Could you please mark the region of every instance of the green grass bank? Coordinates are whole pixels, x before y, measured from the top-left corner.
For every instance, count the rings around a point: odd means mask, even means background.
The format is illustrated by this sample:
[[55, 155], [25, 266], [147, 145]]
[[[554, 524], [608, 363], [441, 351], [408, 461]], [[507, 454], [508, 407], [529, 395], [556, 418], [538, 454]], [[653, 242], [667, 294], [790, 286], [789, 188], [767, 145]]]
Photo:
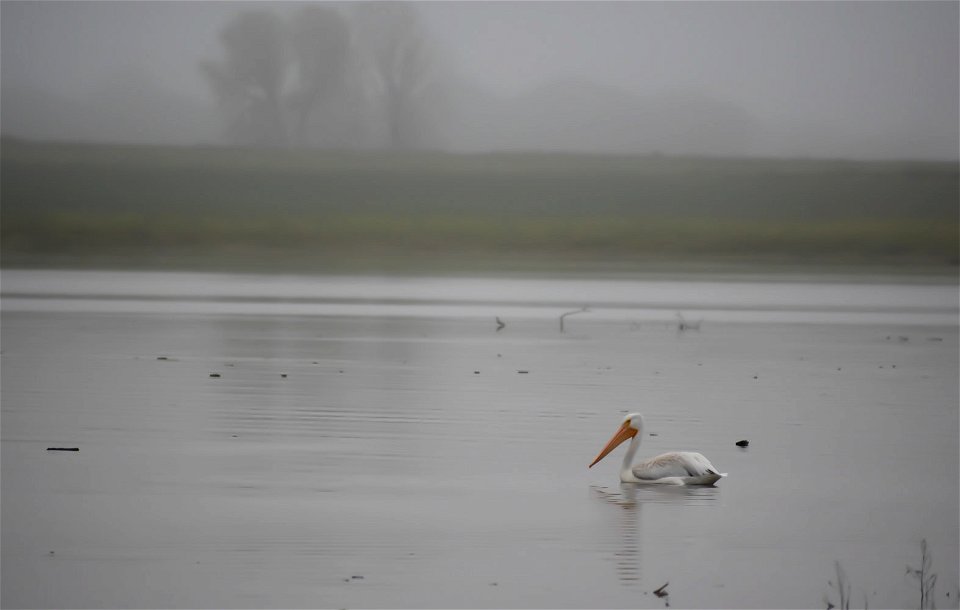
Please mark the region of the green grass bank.
[[612, 268], [664, 264], [818, 265], [870, 269], [880, 266], [955, 273], [958, 251], [958, 167], [955, 163], [686, 158], [549, 154], [370, 153], [32, 143], [5, 139], [0, 150], [0, 195], [2, 199], [2, 265], [210, 268], [336, 271], [420, 269]]

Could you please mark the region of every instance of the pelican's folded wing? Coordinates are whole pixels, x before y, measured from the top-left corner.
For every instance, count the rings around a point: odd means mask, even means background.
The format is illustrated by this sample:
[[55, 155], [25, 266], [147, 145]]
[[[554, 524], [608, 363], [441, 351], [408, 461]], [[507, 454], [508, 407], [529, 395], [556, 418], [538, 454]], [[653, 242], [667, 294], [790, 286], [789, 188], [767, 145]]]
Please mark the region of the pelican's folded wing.
[[668, 452], [638, 463], [633, 468], [633, 473], [638, 479], [647, 480], [655, 480], [670, 477], [701, 477], [707, 475], [720, 475], [719, 471], [700, 453], [692, 452]]

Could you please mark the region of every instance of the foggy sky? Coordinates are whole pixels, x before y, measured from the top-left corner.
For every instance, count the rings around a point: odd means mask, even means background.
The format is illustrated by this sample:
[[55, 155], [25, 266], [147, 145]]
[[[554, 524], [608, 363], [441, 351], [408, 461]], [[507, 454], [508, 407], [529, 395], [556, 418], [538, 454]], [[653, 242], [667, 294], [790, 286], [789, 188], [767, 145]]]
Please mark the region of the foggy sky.
[[[444, 83], [444, 109], [436, 112], [437, 138], [432, 147], [456, 150], [527, 149], [868, 158], [958, 159], [960, 3], [911, 1], [895, 2], [438, 2], [417, 4]], [[4, 0], [0, 6], [3, 134], [50, 139], [194, 144], [218, 141], [222, 133], [210, 89], [198, 70], [198, 61], [219, 55], [218, 32], [233, 13], [261, 7], [287, 15], [298, 6], [277, 2], [25, 2]]]

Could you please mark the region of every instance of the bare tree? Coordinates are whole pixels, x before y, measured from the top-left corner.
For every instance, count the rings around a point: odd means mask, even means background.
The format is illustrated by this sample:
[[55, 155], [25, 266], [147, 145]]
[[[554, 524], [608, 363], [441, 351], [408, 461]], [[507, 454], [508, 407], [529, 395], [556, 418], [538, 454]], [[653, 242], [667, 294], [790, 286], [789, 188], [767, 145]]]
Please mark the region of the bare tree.
[[[437, 98], [436, 64], [414, 5], [407, 2], [363, 2], [348, 8], [349, 20], [335, 7], [310, 4], [299, 7], [288, 21], [269, 11], [245, 11], [232, 18], [219, 34], [224, 54], [221, 60], [201, 62], [200, 66], [227, 118], [227, 137], [232, 143], [280, 146], [289, 144], [308, 145], [311, 136], [349, 146], [366, 133], [384, 133], [388, 148], [411, 150], [424, 142], [424, 109]], [[373, 125], [373, 132], [356, 127], [362, 125]]]
[[286, 143], [281, 97], [287, 74], [290, 56], [286, 29], [282, 20], [275, 14], [263, 11], [247, 11], [237, 15], [221, 30], [220, 39], [224, 52], [222, 61], [202, 61], [200, 67], [213, 89], [218, 101], [227, 114], [229, 139], [236, 143], [280, 146]]
[[415, 148], [420, 142], [420, 119], [419, 112], [431, 80], [433, 63], [427, 39], [414, 5], [407, 2], [391, 2], [382, 1], [360, 3], [356, 12], [357, 29], [363, 46], [371, 54], [382, 92], [384, 113], [388, 131], [389, 147], [397, 149]]
[[297, 12], [291, 25], [292, 41], [297, 63], [297, 89], [291, 94], [290, 103], [296, 115], [296, 137], [299, 144], [305, 143], [309, 117], [330, 93], [343, 86], [350, 49], [350, 34], [346, 20], [336, 10], [316, 5], [306, 5]]

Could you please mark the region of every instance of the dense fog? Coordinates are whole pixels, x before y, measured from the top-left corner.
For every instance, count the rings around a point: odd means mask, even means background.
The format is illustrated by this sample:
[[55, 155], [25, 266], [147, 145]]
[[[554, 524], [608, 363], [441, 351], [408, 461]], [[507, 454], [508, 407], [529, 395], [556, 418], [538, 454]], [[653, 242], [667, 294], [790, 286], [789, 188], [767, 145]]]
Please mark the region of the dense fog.
[[525, 3], [46, 2], [2, 2], [2, 129], [4, 136], [69, 141], [252, 145], [338, 149], [448, 150], [453, 151], [529, 150], [735, 156], [952, 159], [958, 158], [958, 27], [960, 7], [956, 2], [547, 2]]

